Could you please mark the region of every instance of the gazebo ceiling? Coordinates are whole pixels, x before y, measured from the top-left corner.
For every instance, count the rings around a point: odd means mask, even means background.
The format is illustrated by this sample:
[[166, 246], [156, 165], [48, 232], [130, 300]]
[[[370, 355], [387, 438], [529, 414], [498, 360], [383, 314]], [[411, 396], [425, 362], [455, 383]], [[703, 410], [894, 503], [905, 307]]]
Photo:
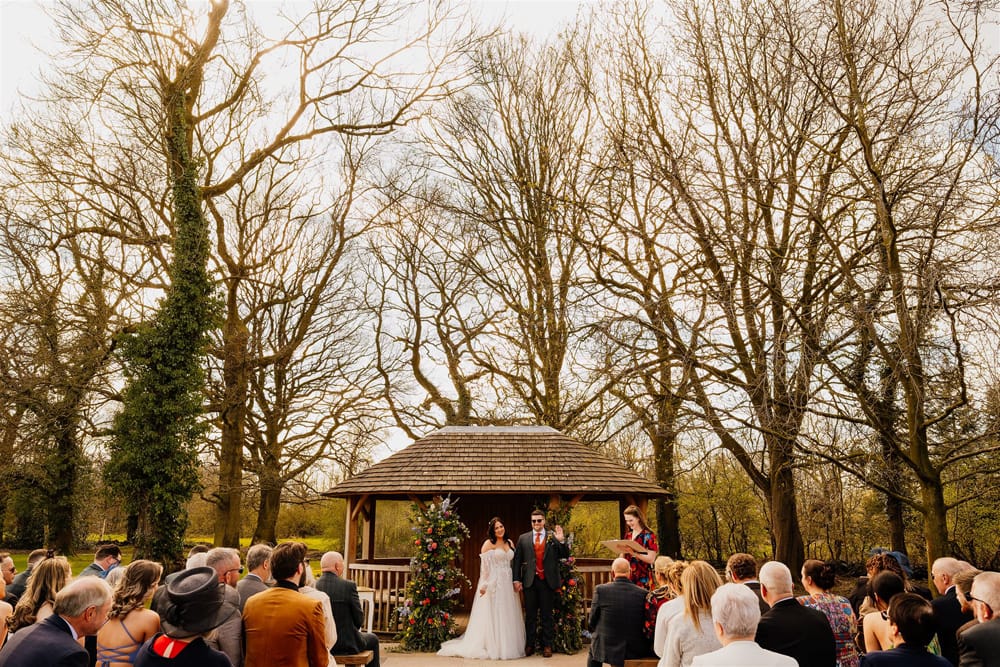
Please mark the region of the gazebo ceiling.
[[626, 494], [649, 496], [667, 496], [663, 489], [635, 472], [599, 454], [590, 448], [552, 428], [543, 426], [519, 426], [493, 427], [471, 426], [467, 427], [447, 427], [437, 430], [323, 494], [330, 497], [431, 495], [451, 493], [460, 494], [543, 494], [582, 495], [592, 497], [619, 497]]

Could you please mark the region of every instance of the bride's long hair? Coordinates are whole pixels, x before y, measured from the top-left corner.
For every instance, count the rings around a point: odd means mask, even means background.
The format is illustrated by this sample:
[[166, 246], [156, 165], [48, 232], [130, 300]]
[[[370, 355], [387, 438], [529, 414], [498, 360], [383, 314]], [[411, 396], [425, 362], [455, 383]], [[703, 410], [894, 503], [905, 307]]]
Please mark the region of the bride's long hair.
[[[497, 542], [497, 536], [495, 532], [495, 527], [497, 522], [504, 524], [500, 517], [496, 517], [491, 518], [488, 524], [487, 538], [491, 543], [496, 544]], [[504, 540], [512, 549], [514, 545], [512, 541], [509, 537], [506, 537], [507, 533], [505, 531], [505, 536]], [[504, 526], [506, 530], [505, 523]]]

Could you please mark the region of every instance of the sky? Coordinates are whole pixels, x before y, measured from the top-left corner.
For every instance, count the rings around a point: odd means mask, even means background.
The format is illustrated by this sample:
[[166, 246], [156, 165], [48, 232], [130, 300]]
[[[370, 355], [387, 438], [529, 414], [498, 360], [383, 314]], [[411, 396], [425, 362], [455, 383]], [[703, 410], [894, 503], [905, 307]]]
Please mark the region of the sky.
[[[52, 43], [51, 25], [40, 5], [48, 0], [0, 0], [0, 120], [7, 117], [20, 89], [29, 94], [34, 90], [38, 70], [45, 65], [46, 57], [36, 49]], [[499, 20], [505, 17], [508, 25], [517, 30], [542, 35], [556, 32], [561, 26], [574, 17], [579, 7], [588, 4], [588, 0], [470, 0], [473, 10], [487, 20]], [[272, 0], [246, 0], [247, 4], [280, 4]]]

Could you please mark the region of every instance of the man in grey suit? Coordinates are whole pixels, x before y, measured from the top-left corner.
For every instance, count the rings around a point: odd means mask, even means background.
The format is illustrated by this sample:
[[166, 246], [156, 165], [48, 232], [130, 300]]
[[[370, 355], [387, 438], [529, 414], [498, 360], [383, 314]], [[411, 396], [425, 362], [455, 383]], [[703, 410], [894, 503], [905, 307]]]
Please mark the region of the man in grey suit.
[[364, 619], [356, 584], [343, 576], [345, 564], [342, 554], [335, 552], [326, 552], [321, 559], [321, 576], [316, 582], [316, 589], [326, 593], [330, 598], [332, 610], [337, 629], [337, 641], [331, 651], [332, 655], [356, 654], [366, 650], [373, 650], [373, 659], [367, 664], [373, 667], [379, 667], [380, 657], [378, 638], [372, 633], [361, 632], [360, 628]]
[[532, 530], [521, 535], [518, 539], [513, 560], [513, 584], [515, 591], [524, 593], [526, 642], [525, 653], [528, 657], [534, 653], [536, 641], [536, 617], [540, 611], [543, 657], [551, 657], [554, 638], [554, 621], [553, 612], [555, 593], [562, 583], [558, 560], [569, 557], [569, 549], [566, 545], [562, 527], [557, 525], [551, 533], [545, 529], [545, 512], [535, 509], [531, 515]]
[[1000, 667], [1000, 614], [1000, 572], [982, 572], [974, 579], [970, 595], [978, 624], [959, 634], [957, 640], [960, 667]]
[[613, 581], [596, 587], [594, 592], [588, 626], [593, 635], [588, 656], [588, 667], [600, 667], [604, 663], [620, 667], [626, 660], [652, 656], [648, 640], [643, 635], [644, 606], [647, 590], [633, 584], [629, 579], [630, 565], [625, 558], [617, 558], [612, 562]]
[[239, 552], [234, 548], [218, 547], [207, 552], [206, 566], [214, 569], [224, 593], [223, 597], [224, 619], [216, 628], [213, 635], [205, 641], [210, 647], [225, 654], [229, 659], [233, 667], [240, 667], [243, 663], [243, 621], [240, 609], [240, 597], [236, 590], [235, 586], [243, 569], [241, 565]]
[[28, 556], [26, 569], [16, 575], [12, 583], [7, 586], [7, 594], [16, 599], [22, 596], [26, 588], [27, 583], [33, 571], [34, 566], [46, 558], [49, 550], [43, 549], [34, 549]]
[[89, 660], [87, 651], [75, 638], [95, 635], [107, 620], [112, 601], [111, 589], [103, 579], [92, 577], [79, 577], [60, 590], [55, 597], [52, 615], [13, 634], [0, 652], [0, 667], [87, 667]]
[[240, 598], [239, 607], [242, 612], [247, 599], [255, 594], [268, 590], [269, 586], [267, 582], [271, 579], [270, 566], [271, 546], [266, 544], [257, 544], [250, 547], [246, 556], [246, 565], [249, 573], [238, 582], [236, 588]]

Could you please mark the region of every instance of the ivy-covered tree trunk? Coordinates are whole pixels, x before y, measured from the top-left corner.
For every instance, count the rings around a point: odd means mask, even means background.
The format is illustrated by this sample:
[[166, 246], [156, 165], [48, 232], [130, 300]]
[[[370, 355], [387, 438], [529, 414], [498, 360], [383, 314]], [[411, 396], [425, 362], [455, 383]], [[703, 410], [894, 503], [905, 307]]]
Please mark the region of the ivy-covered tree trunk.
[[209, 251], [207, 221], [203, 212], [196, 160], [192, 154], [193, 107], [201, 88], [204, 65], [218, 41], [221, 21], [229, 6], [225, 0], [213, 2], [204, 39], [180, 67], [172, 80], [162, 82], [168, 166], [172, 184], [174, 238], [169, 287], [153, 321], [142, 326], [136, 334], [123, 340], [122, 353], [127, 382], [122, 411], [116, 416], [109, 461], [105, 474], [108, 485], [124, 498], [126, 512], [137, 514], [136, 556], [161, 561], [169, 568], [181, 562], [184, 535], [188, 525], [186, 506], [198, 484], [197, 450], [204, 426], [202, 416], [204, 361], [215, 309], [207, 267]]

